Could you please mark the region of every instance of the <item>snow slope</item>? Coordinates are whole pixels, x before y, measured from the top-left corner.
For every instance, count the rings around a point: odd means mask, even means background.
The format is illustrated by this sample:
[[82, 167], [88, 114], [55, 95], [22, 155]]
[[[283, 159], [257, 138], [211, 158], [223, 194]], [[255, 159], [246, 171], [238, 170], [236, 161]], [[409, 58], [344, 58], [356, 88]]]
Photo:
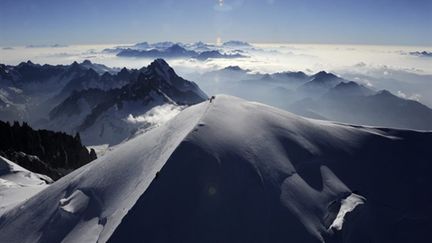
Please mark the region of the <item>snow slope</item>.
[[49, 177], [35, 173], [31, 172], [12, 162], [11, 161], [0, 156], [0, 215], [8, 209], [13, 207], [37, 193], [48, 186], [46, 184], [54, 182]]
[[102, 157], [64, 177], [28, 200], [0, 216], [0, 238], [6, 242], [241, 242], [423, 242], [429, 238], [432, 222], [431, 211], [432, 193], [430, 189], [432, 166], [430, 162], [432, 133], [352, 126], [302, 118], [278, 109], [228, 96], [218, 96], [211, 102], [207, 101], [187, 108], [166, 123], [120, 145]]

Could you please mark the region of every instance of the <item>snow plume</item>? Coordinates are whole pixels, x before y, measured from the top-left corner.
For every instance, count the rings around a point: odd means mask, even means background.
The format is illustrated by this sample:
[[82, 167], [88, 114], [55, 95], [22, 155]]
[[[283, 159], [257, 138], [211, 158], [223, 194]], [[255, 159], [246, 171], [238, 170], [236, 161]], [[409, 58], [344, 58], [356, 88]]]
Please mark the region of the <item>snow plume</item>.
[[138, 116], [134, 116], [131, 114], [127, 117], [126, 121], [133, 124], [148, 123], [152, 125], [160, 125], [166, 122], [176, 116], [183, 108], [182, 106], [178, 106], [170, 104], [163, 104], [165, 105], [157, 106], [155, 107], [143, 115]]

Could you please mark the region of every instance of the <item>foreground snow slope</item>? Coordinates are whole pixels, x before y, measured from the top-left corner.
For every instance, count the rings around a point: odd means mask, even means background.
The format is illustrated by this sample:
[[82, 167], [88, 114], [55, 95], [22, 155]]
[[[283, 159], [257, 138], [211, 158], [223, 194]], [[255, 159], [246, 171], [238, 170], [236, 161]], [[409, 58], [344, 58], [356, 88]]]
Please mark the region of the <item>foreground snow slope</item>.
[[423, 242], [429, 238], [432, 222], [431, 211], [432, 193], [430, 189], [432, 182], [430, 175], [432, 171], [430, 146], [432, 139], [432, 133], [359, 127], [307, 119], [271, 107], [226, 96], [218, 96], [211, 102], [206, 102], [187, 108], [167, 123], [119, 146], [99, 159], [75, 171], [56, 182], [24, 203], [6, 212], [0, 219], [0, 238], [6, 242], [247, 242]]
[[27, 170], [7, 159], [1, 156], [0, 157], [0, 215], [5, 211], [13, 207], [17, 204], [29, 198], [43, 189], [46, 188], [48, 183], [53, 183], [52, 179], [46, 176], [31, 172]]

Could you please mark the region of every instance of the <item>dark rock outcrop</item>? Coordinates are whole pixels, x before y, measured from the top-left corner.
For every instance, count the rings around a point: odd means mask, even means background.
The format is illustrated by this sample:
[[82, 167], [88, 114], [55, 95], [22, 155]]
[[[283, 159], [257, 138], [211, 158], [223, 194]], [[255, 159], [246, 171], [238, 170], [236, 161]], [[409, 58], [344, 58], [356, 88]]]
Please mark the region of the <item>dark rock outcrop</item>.
[[65, 175], [69, 172], [88, 163], [96, 158], [96, 154], [94, 150], [88, 151], [86, 147], [82, 145], [79, 133], [73, 136], [60, 132], [56, 132], [45, 130], [34, 130], [25, 122], [21, 125], [16, 121], [12, 125], [8, 122], [4, 122], [0, 121], [0, 133], [2, 138], [0, 141], [0, 155], [1, 155], [15, 162], [21, 166], [31, 171], [49, 176], [55, 180]]

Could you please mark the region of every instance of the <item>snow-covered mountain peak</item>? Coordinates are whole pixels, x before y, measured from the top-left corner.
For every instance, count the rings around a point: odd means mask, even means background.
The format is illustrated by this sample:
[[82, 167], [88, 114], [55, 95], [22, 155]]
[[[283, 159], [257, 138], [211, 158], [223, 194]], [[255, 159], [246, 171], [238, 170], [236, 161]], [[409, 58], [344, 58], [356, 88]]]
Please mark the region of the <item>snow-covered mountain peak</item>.
[[[400, 232], [385, 229], [414, 224], [419, 227], [410, 227], [409, 238], [416, 242], [428, 235], [428, 231], [421, 231], [431, 223], [424, 215], [423, 209], [429, 205], [432, 166], [426, 161], [432, 155], [428, 145], [432, 140], [432, 133], [360, 127], [308, 119], [268, 106], [228, 96], [219, 95], [212, 99], [185, 109], [168, 122], [120, 145], [100, 158], [66, 176], [32, 198], [4, 214], [0, 226], [0, 238], [9, 242], [58, 242], [62, 241], [81, 242], [172, 242], [175, 235], [175, 242], [364, 242], [378, 240], [382, 242], [406, 242], [408, 238]], [[27, 234], [19, 234], [24, 224]]]
[[184, 79], [178, 76], [165, 60], [161, 59], [155, 59], [151, 64], [147, 66], [138, 79], [145, 83], [149, 83], [151, 86], [160, 90], [177, 102], [183, 104], [194, 104], [199, 102], [207, 98], [207, 95], [193, 82]]

